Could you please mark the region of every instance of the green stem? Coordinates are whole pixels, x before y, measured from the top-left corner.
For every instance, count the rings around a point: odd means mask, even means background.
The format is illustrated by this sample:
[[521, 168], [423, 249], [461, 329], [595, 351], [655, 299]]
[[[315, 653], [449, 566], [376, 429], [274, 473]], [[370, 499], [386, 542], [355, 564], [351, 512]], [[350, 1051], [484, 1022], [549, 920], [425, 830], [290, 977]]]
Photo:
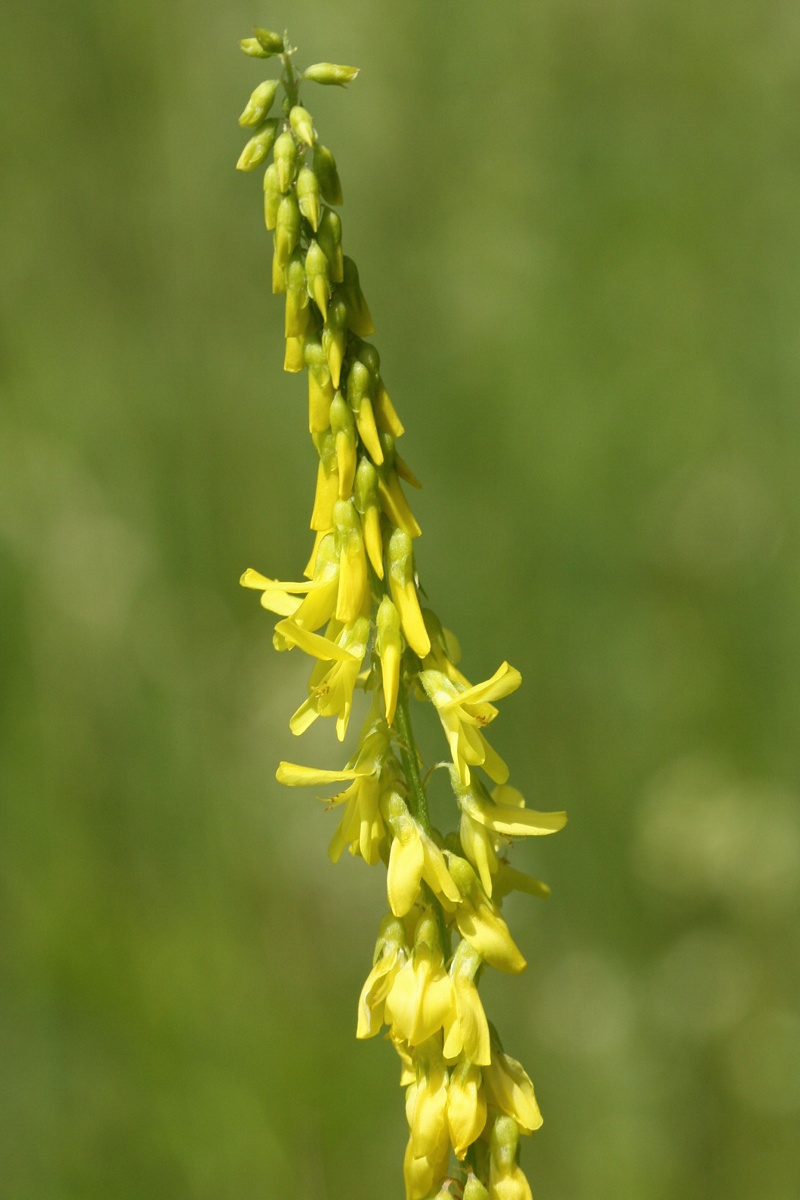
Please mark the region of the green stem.
[[400, 736], [401, 746], [401, 755], [409, 788], [412, 814], [419, 823], [426, 834], [430, 835], [431, 830], [427, 799], [419, 768], [419, 758], [411, 724], [408, 702], [408, 688], [401, 678], [396, 708], [395, 721]]

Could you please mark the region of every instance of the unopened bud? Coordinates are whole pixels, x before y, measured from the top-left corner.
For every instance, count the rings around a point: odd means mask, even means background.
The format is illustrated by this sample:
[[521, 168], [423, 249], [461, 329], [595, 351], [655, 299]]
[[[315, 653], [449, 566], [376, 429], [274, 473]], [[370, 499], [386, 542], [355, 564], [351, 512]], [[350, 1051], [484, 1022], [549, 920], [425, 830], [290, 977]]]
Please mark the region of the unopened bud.
[[304, 339], [301, 335], [297, 337], [287, 337], [286, 342], [284, 368], [285, 372], [297, 373], [303, 370], [305, 364], [304, 359]]
[[272, 53], [265, 50], [256, 37], [249, 37], [251, 38], [240, 39], [239, 44], [243, 52], [249, 56], [253, 57], [266, 58], [271, 57]]
[[350, 314], [350, 327], [358, 336], [363, 337], [371, 336], [375, 331], [375, 327], [360, 285], [358, 270], [354, 260], [348, 256], [343, 256], [343, 290], [347, 301]]
[[299, 242], [300, 230], [300, 213], [295, 195], [290, 192], [284, 196], [280, 203], [277, 214], [275, 234], [275, 251], [279, 264], [285, 269], [288, 265], [289, 261]]
[[277, 167], [273, 161], [267, 168], [265, 172], [263, 185], [264, 193], [264, 212], [266, 228], [271, 231], [275, 228], [277, 220], [277, 214], [282, 195], [279, 185]]
[[313, 146], [315, 140], [311, 115], [305, 108], [300, 105], [295, 105], [290, 109], [289, 119], [292, 130], [298, 139], [310, 147]]
[[270, 118], [265, 124], [263, 128], [247, 142], [241, 153], [236, 165], [236, 169], [244, 171], [252, 170], [259, 165], [266, 159], [275, 143], [278, 121]]
[[286, 130], [275, 140], [274, 157], [278, 172], [279, 187], [282, 193], [287, 192], [291, 186], [295, 176], [297, 160], [297, 144], [290, 131]]
[[330, 427], [330, 409], [335, 394], [325, 351], [319, 338], [316, 335], [306, 340], [305, 359], [308, 370], [309, 400], [309, 429], [312, 434], [323, 432]]
[[329, 306], [326, 322], [322, 337], [322, 343], [325, 350], [334, 386], [338, 388], [340, 381], [341, 369], [346, 349], [347, 333], [347, 308], [344, 300], [339, 297], [334, 297]]
[[388, 596], [384, 596], [379, 607], [377, 615], [377, 632], [376, 647], [381, 661], [382, 679], [387, 724], [391, 725], [395, 714], [399, 688], [400, 662], [402, 650], [400, 617], [395, 606]]
[[305, 263], [308, 295], [314, 300], [322, 314], [323, 318], [327, 318], [328, 306], [331, 292], [330, 269], [328, 258], [316, 240], [312, 240], [307, 253]]
[[325, 209], [320, 219], [316, 238], [330, 261], [330, 275], [332, 282], [337, 283], [343, 281], [342, 227], [340, 216], [330, 209]]
[[284, 49], [284, 39], [280, 34], [261, 28], [255, 28], [254, 32], [257, 41], [264, 51], [266, 56], [272, 56], [282, 53]]
[[361, 516], [365, 542], [369, 559], [377, 575], [382, 579], [384, 573], [380, 518], [380, 507], [377, 472], [374, 466], [366, 456], [361, 457], [355, 477], [354, 498], [357, 510]]
[[340, 206], [343, 202], [343, 194], [335, 159], [330, 150], [318, 143], [314, 149], [313, 168], [320, 184], [320, 189], [323, 199], [330, 204]]
[[413, 558], [413, 545], [410, 535], [401, 528], [396, 528], [389, 539], [388, 552], [390, 589], [395, 604], [399, 612], [403, 631], [410, 646], [420, 658], [425, 658], [430, 651], [430, 642], [421, 613], [416, 588]]
[[359, 68], [323, 62], [314, 64], [306, 69], [303, 73], [304, 78], [321, 84], [345, 86], [354, 80], [359, 72]]
[[369, 601], [369, 586], [366, 555], [360, 522], [351, 500], [339, 498], [334, 506], [333, 513], [334, 524], [340, 549], [339, 582], [335, 618], [346, 623], [354, 621], [362, 612]]
[[309, 321], [309, 308], [305, 269], [301, 253], [295, 251], [286, 270], [286, 286], [285, 337], [299, 337], [305, 334]]
[[279, 84], [277, 80], [267, 80], [260, 84], [252, 93], [245, 108], [239, 118], [239, 125], [244, 126], [257, 126], [268, 114], [274, 101]]
[[352, 414], [341, 393], [337, 391], [330, 409], [330, 427], [334, 435], [339, 476], [339, 495], [341, 499], [348, 499], [352, 491], [357, 462], [355, 425]]
[[319, 182], [314, 172], [309, 167], [302, 167], [298, 173], [297, 184], [297, 193], [299, 205], [302, 214], [309, 222], [316, 233], [320, 221], [321, 209]]
[[470, 1172], [464, 1187], [463, 1196], [463, 1200], [489, 1200], [489, 1193], [486, 1187], [473, 1172]]

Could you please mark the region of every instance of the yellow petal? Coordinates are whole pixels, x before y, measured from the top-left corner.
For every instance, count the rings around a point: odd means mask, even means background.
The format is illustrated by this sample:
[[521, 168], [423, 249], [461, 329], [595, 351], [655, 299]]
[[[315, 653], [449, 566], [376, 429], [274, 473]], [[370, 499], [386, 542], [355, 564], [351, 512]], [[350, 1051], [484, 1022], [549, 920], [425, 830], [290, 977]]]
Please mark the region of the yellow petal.
[[473, 686], [460, 693], [450, 701], [448, 706], [471, 704], [500, 699], [510, 694], [521, 685], [521, 673], [504, 661], [491, 678], [483, 682]]
[[392, 842], [387, 877], [387, 893], [391, 910], [397, 916], [403, 916], [408, 913], [416, 900], [419, 893], [424, 861], [424, 851], [420, 836], [417, 832], [410, 836], [405, 843], [397, 835]]
[[281, 761], [276, 773], [277, 781], [288, 786], [323, 786], [331, 783], [354, 780], [372, 773], [370, 769], [357, 769], [337, 771], [318, 769]]

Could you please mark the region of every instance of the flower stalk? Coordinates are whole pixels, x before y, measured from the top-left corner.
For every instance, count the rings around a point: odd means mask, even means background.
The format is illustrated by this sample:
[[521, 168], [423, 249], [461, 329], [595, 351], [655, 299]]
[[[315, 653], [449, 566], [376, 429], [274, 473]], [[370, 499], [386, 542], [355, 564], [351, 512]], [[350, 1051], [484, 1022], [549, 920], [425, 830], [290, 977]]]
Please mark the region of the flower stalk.
[[[308, 428], [319, 458], [310, 524], [314, 539], [304, 581], [282, 582], [247, 568], [240, 583], [260, 593], [261, 605], [278, 617], [272, 641], [279, 652], [298, 650], [312, 661], [308, 690], [288, 723], [298, 737], [320, 717], [331, 718], [341, 742], [356, 710], [362, 725], [356, 749], [344, 766], [317, 768], [282, 761], [276, 777], [284, 786], [338, 787], [327, 803], [342, 812], [328, 851], [335, 862], [346, 849], [369, 865], [386, 865], [388, 913], [381, 920], [375, 956], [358, 1004], [357, 1038], [374, 1037], [384, 1026], [400, 1060], [410, 1134], [403, 1166], [406, 1200], [451, 1196], [459, 1200], [525, 1200], [532, 1192], [519, 1164], [519, 1140], [542, 1125], [532, 1083], [523, 1067], [505, 1052], [483, 1009], [477, 985], [486, 965], [516, 975], [527, 965], [500, 911], [511, 889], [546, 898], [548, 887], [508, 865], [510, 837], [553, 834], [564, 826], [567, 814], [530, 811], [485, 732], [498, 715], [496, 703], [520, 687], [521, 675], [505, 661], [489, 679], [474, 685], [460, 670], [458, 641], [420, 599], [414, 548], [421, 532], [402, 485], [419, 486], [396, 446], [405, 431], [385, 385], [378, 350], [369, 340], [375, 328], [354, 261], [344, 253], [341, 220], [342, 188], [334, 156], [319, 140], [312, 115], [300, 97], [302, 84], [345, 86], [356, 78], [357, 68], [322, 62], [298, 73], [288, 38], [259, 28], [240, 44], [249, 57], [279, 60], [283, 76], [257, 85], [239, 120], [252, 133], [236, 166], [246, 172], [264, 165], [264, 223], [273, 236], [272, 289], [285, 298], [285, 370], [308, 376]], [[415, 698], [439, 719], [449, 752], [455, 826], [444, 833], [432, 825], [411, 713]], [[281, 116], [271, 116], [282, 84]]]

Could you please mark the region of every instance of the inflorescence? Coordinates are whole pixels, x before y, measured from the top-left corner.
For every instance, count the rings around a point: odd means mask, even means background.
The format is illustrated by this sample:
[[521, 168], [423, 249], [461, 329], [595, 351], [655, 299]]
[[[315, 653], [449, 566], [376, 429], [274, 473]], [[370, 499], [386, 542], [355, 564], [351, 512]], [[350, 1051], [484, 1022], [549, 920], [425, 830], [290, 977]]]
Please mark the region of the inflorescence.
[[[260, 29], [240, 44], [248, 56], [280, 59], [283, 78], [258, 85], [238, 121], [254, 131], [236, 165], [247, 172], [267, 162], [264, 178], [264, 217], [274, 242], [272, 289], [285, 296], [285, 370], [307, 373], [309, 428], [319, 459], [311, 523], [316, 538], [303, 582], [280, 582], [248, 568], [240, 582], [260, 592], [262, 606], [280, 617], [273, 636], [276, 650], [298, 648], [313, 660], [307, 694], [289, 721], [299, 736], [320, 717], [333, 717], [339, 741], [345, 738], [357, 687], [367, 693], [369, 708], [354, 755], [341, 769], [326, 770], [281, 761], [276, 778], [286, 786], [345, 786], [327, 801], [342, 812], [328, 852], [334, 862], [344, 851], [387, 869], [388, 911], [381, 922], [374, 956], [358, 1005], [357, 1038], [373, 1037], [385, 1026], [400, 1060], [410, 1134], [404, 1161], [406, 1200], [451, 1196], [463, 1200], [526, 1200], [532, 1193], [519, 1164], [519, 1135], [533, 1133], [543, 1123], [530, 1079], [520, 1063], [506, 1054], [483, 1009], [477, 986], [485, 965], [516, 974], [527, 965], [500, 912], [503, 899], [512, 889], [545, 898], [548, 887], [508, 865], [510, 838], [554, 833], [564, 826], [567, 815], [529, 810], [484, 732], [499, 712], [494, 704], [520, 687], [521, 674], [504, 661], [491, 678], [474, 685], [460, 672], [458, 643], [420, 598], [413, 544], [421, 532], [401, 484], [419, 485], [396, 447], [404, 429], [383, 382], [378, 351], [368, 340], [375, 330], [354, 263], [342, 250], [342, 190], [334, 156], [318, 139], [311, 114], [299, 101], [301, 81], [344, 86], [356, 78], [357, 68], [319, 62], [299, 74], [288, 38]], [[431, 826], [422, 765], [412, 730], [408, 700], [412, 697], [433, 704], [449, 747], [448, 767], [458, 825], [445, 835]], [[282, 84], [282, 116], [270, 116]]]

